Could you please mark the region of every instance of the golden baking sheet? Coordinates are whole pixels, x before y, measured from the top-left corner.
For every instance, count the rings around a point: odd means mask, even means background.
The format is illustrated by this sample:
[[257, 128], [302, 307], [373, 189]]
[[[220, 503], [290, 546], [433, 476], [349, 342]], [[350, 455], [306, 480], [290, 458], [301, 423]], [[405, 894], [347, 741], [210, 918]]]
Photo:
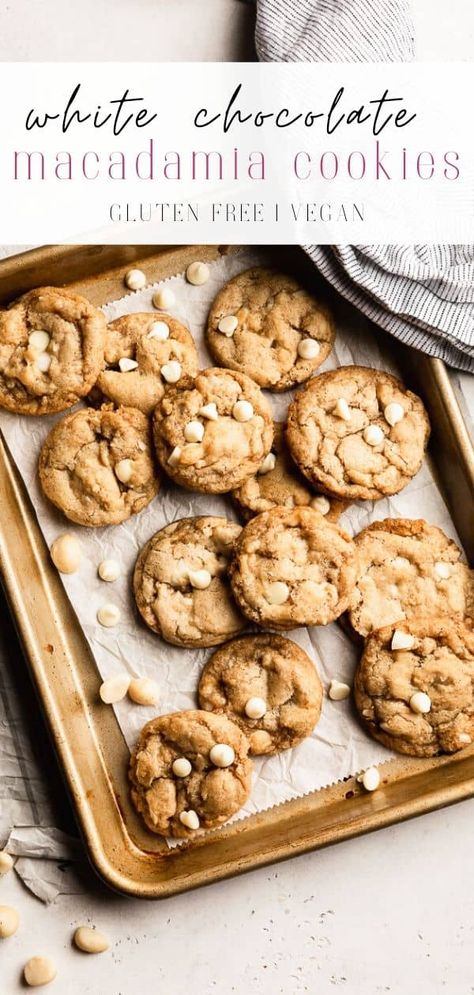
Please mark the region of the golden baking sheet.
[[[474, 747], [454, 757], [431, 761], [396, 760], [383, 766], [383, 785], [375, 795], [364, 794], [353, 779], [295, 800], [230, 825], [189, 845], [172, 850], [143, 827], [129, 804], [126, 774], [128, 751], [114, 714], [95, 701], [99, 675], [88, 645], [54, 568], [26, 492], [5, 447], [0, 445], [0, 566], [2, 577], [73, 800], [89, 854], [100, 875], [112, 886], [131, 894], [152, 897], [163, 896], [376, 828], [474, 794]], [[123, 270], [137, 261], [154, 282], [183, 270], [192, 258], [217, 258], [226, 247], [56, 247], [23, 254], [0, 263], [0, 303], [5, 303], [30, 287], [52, 282], [70, 285], [99, 305], [123, 295]], [[443, 364], [395, 346], [407, 381], [421, 393], [429, 410], [433, 426], [432, 452], [454, 523], [468, 553], [472, 554], [474, 461], [469, 439]], [[309, 263], [299, 250], [274, 249], [279, 264], [301, 272]]]

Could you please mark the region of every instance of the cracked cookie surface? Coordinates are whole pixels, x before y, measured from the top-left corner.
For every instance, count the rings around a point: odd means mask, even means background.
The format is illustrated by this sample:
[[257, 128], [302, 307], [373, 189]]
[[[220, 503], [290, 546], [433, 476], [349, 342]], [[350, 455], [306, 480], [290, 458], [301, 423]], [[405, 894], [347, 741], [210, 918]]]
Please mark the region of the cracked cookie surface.
[[[273, 634], [263, 634], [236, 639], [217, 650], [206, 663], [199, 682], [199, 702], [202, 709], [221, 715], [225, 715], [240, 727], [249, 740], [251, 755], [270, 754], [291, 748], [310, 735], [320, 716], [322, 697], [322, 686], [314, 663], [297, 644], [284, 637]], [[246, 705], [254, 698], [261, 699], [266, 706], [265, 714], [257, 718], [250, 718], [246, 713]]]
[[[209, 368], [199, 373], [193, 382], [189, 380], [169, 389], [154, 411], [154, 436], [158, 457], [167, 474], [184, 487], [206, 493], [224, 493], [236, 487], [255, 472], [270, 449], [273, 436], [273, 423], [270, 406], [257, 385], [248, 376], [217, 368]], [[188, 441], [190, 426], [197, 429], [200, 441]]]
[[39, 475], [42, 488], [48, 499], [72, 521], [85, 526], [101, 526], [121, 523], [144, 508], [158, 492], [160, 483], [153, 457], [149, 423], [142, 412], [129, 408], [113, 410], [105, 407], [99, 410], [84, 408], [67, 415], [57, 422], [45, 440], [39, 459]]
[[[135, 568], [133, 584], [137, 606], [146, 624], [168, 642], [187, 647], [202, 647], [218, 645], [240, 632], [245, 623], [232, 597], [228, 576], [228, 568], [233, 546], [241, 531], [240, 526], [223, 518], [208, 516], [182, 519], [167, 526], [152, 537], [139, 554]], [[197, 571], [206, 573], [202, 576], [195, 576]]]
[[[96, 386], [101, 395], [119, 405], [132, 406], [149, 415], [163, 396], [168, 383], [165, 377], [168, 362], [179, 363], [180, 371], [176, 370], [175, 375], [195, 377], [199, 367], [196, 347], [190, 331], [177, 320], [165, 314], [147, 313], [132, 313], [116, 319], [107, 325], [105, 343], [105, 368], [99, 375]], [[118, 364], [121, 359], [128, 359], [138, 364], [134, 369], [121, 371]], [[165, 374], [161, 373], [164, 366]]]
[[429, 420], [421, 400], [392, 375], [379, 370], [349, 366], [318, 375], [294, 399], [288, 413], [287, 440], [293, 457], [303, 473], [314, 485], [329, 494], [348, 499], [377, 499], [399, 492], [420, 469], [429, 435]]
[[[199, 829], [204, 830], [214, 828], [222, 824], [240, 809], [250, 795], [252, 763], [248, 756], [248, 741], [239, 728], [225, 717], [198, 710], [161, 715], [144, 726], [130, 764], [131, 795], [135, 806], [149, 828], [159, 835], [190, 839], [197, 835], [196, 830], [187, 828], [180, 820], [180, 815], [191, 810], [199, 818]], [[216, 744], [224, 744], [234, 751], [234, 761], [225, 768], [215, 767], [209, 753]], [[191, 770], [187, 776], [176, 776], [173, 772], [173, 762], [183, 758], [190, 762]]]
[[351, 538], [336, 525], [325, 520], [318, 512], [308, 508], [289, 510], [276, 508], [253, 519], [245, 526], [236, 544], [231, 569], [231, 585], [236, 600], [246, 617], [258, 624], [278, 629], [288, 629], [303, 625], [324, 625], [336, 619], [347, 607], [356, 577], [355, 547]]
[[51, 287], [46, 287], [33, 290], [22, 296], [6, 310], [0, 312], [0, 406], [20, 414], [41, 415], [62, 411], [72, 406], [89, 392], [95, 383], [103, 365], [106, 321], [104, 315], [84, 298], [67, 290]]
[[[444, 753], [452, 753], [469, 745], [474, 737], [474, 632], [461, 623], [452, 622], [449, 618], [432, 617], [400, 623], [378, 630], [367, 639], [363, 656], [357, 670], [354, 687], [356, 707], [370, 734], [389, 748], [401, 753], [422, 757], [429, 757]], [[412, 636], [413, 644], [412, 649], [392, 650], [391, 643], [395, 629]], [[421, 714], [411, 706], [420, 692], [429, 699], [429, 711]]]
[[320, 512], [329, 521], [336, 522], [347, 506], [347, 502], [315, 493], [290, 456], [285, 441], [283, 423], [274, 423], [274, 436], [271, 453], [274, 457], [274, 464], [270, 470], [265, 470], [265, 464], [256, 474], [249, 478], [238, 488], [232, 492], [232, 497], [236, 504], [242, 517], [247, 521], [254, 516], [277, 506], [289, 508], [309, 506]]
[[[251, 377], [261, 386], [276, 391], [283, 391], [308, 379], [330, 353], [335, 335], [334, 322], [327, 307], [316, 300], [290, 276], [268, 269], [255, 267], [234, 277], [218, 294], [211, 307], [206, 334], [208, 346], [215, 361], [224, 367], [244, 373]], [[231, 332], [224, 333], [218, 329], [222, 321], [224, 329], [231, 327], [222, 320], [231, 317], [236, 328]], [[301, 342], [312, 343], [302, 347]]]
[[461, 559], [461, 551], [453, 540], [449, 539], [440, 528], [430, 525], [423, 520], [386, 519], [372, 524], [355, 537], [359, 566], [359, 575], [349, 604], [349, 620], [355, 631], [365, 637], [373, 630], [416, 615], [423, 617], [428, 614], [464, 617], [470, 613], [474, 596], [474, 574]]

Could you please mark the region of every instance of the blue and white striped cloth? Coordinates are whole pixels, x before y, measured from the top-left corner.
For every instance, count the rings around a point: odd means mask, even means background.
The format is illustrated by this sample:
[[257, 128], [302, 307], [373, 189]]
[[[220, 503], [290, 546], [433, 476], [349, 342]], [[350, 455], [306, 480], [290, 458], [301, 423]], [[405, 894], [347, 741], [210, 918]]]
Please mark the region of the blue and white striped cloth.
[[[404, 342], [463, 370], [474, 372], [474, 245], [445, 245], [304, 246], [306, 251], [324, 276], [340, 293], [372, 320]], [[257, 0], [256, 47], [261, 61], [304, 62], [386, 62], [411, 60], [414, 55], [414, 34], [409, 0]]]

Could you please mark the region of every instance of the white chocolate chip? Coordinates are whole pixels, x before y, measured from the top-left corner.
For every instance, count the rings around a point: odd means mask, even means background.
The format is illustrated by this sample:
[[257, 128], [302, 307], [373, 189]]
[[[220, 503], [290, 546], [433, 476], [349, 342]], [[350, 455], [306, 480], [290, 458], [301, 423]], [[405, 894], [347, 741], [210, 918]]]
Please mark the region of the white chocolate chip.
[[254, 411], [252, 404], [248, 401], [243, 399], [236, 402], [233, 406], [232, 411], [232, 415], [235, 420], [239, 422], [247, 422], [253, 417]]
[[44, 330], [35, 330], [30, 333], [28, 339], [29, 345], [36, 351], [40, 353], [45, 352], [50, 344], [50, 334]]
[[162, 366], [160, 370], [162, 376], [165, 381], [172, 384], [178, 382], [182, 373], [182, 366], [177, 360], [172, 360]]
[[121, 573], [121, 568], [120, 563], [116, 560], [111, 558], [101, 561], [98, 568], [98, 572], [100, 579], [108, 583], [112, 583], [118, 579]]
[[179, 757], [181, 758], [176, 758], [172, 765], [172, 770], [175, 776], [182, 778], [187, 777], [191, 773], [192, 769], [192, 764], [188, 759], [184, 757]]
[[120, 673], [108, 679], [101, 684], [99, 691], [100, 699], [106, 704], [113, 704], [123, 699], [127, 693], [130, 683], [130, 679], [129, 675], [125, 673]]
[[196, 420], [193, 420], [186, 424], [184, 431], [184, 435], [187, 442], [194, 443], [200, 443], [204, 437], [205, 429], [202, 423]]
[[153, 294], [152, 302], [155, 308], [159, 310], [169, 310], [175, 303], [176, 298], [174, 292], [168, 287], [161, 287]]
[[345, 398], [339, 398], [336, 403], [334, 411], [337, 416], [345, 421], [350, 421], [352, 417], [351, 411], [349, 407], [348, 403]]
[[131, 700], [138, 705], [149, 706], [157, 704], [159, 697], [159, 688], [155, 681], [146, 677], [140, 678], [133, 678], [128, 687], [128, 695]]
[[392, 563], [392, 567], [396, 570], [404, 570], [410, 566], [410, 562], [406, 557], [398, 556], [393, 559]]
[[267, 708], [266, 701], [260, 697], [256, 696], [250, 698], [245, 705], [245, 712], [248, 717], [252, 719], [260, 719], [266, 714]]
[[41, 352], [37, 357], [35, 363], [38, 370], [43, 373], [47, 373], [51, 365], [52, 358], [49, 354], [45, 352]]
[[232, 746], [222, 743], [218, 743], [213, 746], [210, 751], [209, 756], [212, 764], [220, 768], [226, 768], [232, 765], [235, 759], [235, 752]]
[[264, 475], [271, 472], [275, 469], [276, 462], [276, 458], [275, 454], [269, 452], [263, 461], [258, 471], [258, 475]]
[[187, 828], [192, 830], [196, 830], [200, 827], [200, 822], [199, 818], [197, 814], [194, 810], [188, 810], [180, 813], [179, 819], [182, 824]]
[[448, 579], [451, 574], [451, 569], [450, 565], [441, 561], [439, 561], [434, 564], [434, 571], [437, 579], [441, 580]]
[[410, 709], [417, 714], [426, 714], [430, 712], [431, 708], [431, 700], [428, 694], [417, 690], [411, 697], [409, 703]]
[[165, 322], [161, 321], [156, 321], [151, 325], [149, 330], [147, 334], [147, 339], [156, 339], [159, 341], [166, 341], [169, 337], [169, 327]]
[[117, 625], [121, 616], [120, 609], [112, 603], [105, 603], [97, 612], [97, 619], [102, 626], [107, 627], [113, 627]]
[[6, 874], [13, 868], [14, 864], [14, 860], [12, 856], [3, 849], [0, 853], [0, 878]]
[[304, 359], [309, 360], [316, 358], [319, 354], [320, 350], [320, 345], [315, 339], [309, 338], [304, 338], [299, 343], [297, 349], [298, 356]]
[[286, 602], [288, 599], [290, 591], [288, 586], [285, 582], [277, 581], [267, 585], [265, 597], [268, 603], [274, 605], [280, 605]]
[[175, 466], [179, 465], [182, 452], [182, 449], [177, 445], [172, 451], [169, 456], [167, 462], [169, 466]]
[[28, 986], [35, 987], [46, 985], [55, 979], [56, 975], [56, 968], [54, 963], [50, 958], [39, 956], [34, 956], [25, 965], [23, 973], [25, 982]]
[[110, 944], [106, 937], [100, 932], [94, 928], [86, 926], [80, 926], [75, 930], [74, 937], [75, 946], [80, 950], [87, 953], [94, 954], [101, 953], [109, 949]]
[[414, 637], [410, 634], [398, 629], [395, 629], [391, 642], [391, 650], [409, 650], [413, 648], [415, 641]]
[[0, 938], [2, 939], [10, 937], [17, 931], [19, 924], [19, 914], [15, 908], [4, 905], [0, 905]]
[[218, 414], [217, 407], [215, 402], [211, 402], [199, 408], [199, 414], [203, 417], [209, 420], [218, 421]]
[[330, 502], [324, 495], [319, 495], [312, 499], [310, 503], [312, 508], [318, 511], [323, 515], [327, 515], [331, 507]]
[[363, 433], [363, 437], [366, 443], [371, 446], [376, 446], [380, 444], [384, 439], [384, 433], [380, 426], [376, 425], [369, 425], [364, 429]]
[[328, 691], [328, 695], [331, 700], [338, 701], [343, 700], [348, 698], [351, 692], [351, 689], [349, 685], [336, 679], [332, 679]]
[[146, 285], [148, 281], [144, 272], [138, 269], [130, 269], [125, 275], [124, 281], [126, 286], [131, 290], [135, 291], [143, 289]]
[[207, 589], [212, 581], [212, 577], [210, 573], [207, 569], [199, 569], [197, 570], [189, 570], [188, 575], [189, 581], [192, 587], [201, 590]]
[[126, 357], [119, 358], [118, 364], [119, 368], [122, 373], [130, 372], [138, 368], [138, 362], [130, 358]]
[[73, 533], [66, 533], [56, 538], [52, 544], [50, 552], [53, 563], [61, 573], [67, 574], [71, 574], [75, 572], [79, 569], [82, 558], [82, 547], [78, 538]]
[[208, 281], [210, 274], [209, 266], [201, 261], [194, 261], [186, 268], [186, 278], [189, 283], [196, 286], [200, 286]]
[[376, 790], [380, 784], [380, 774], [378, 768], [373, 766], [366, 769], [359, 779], [366, 791], [371, 792]]
[[458, 736], [458, 742], [466, 745], [471, 743], [472, 739], [470, 735], [466, 733], [460, 733]]
[[232, 337], [234, 333], [238, 326], [238, 318], [234, 315], [226, 315], [221, 318], [217, 326], [217, 330], [227, 337]]
[[119, 481], [125, 484], [129, 482], [133, 473], [133, 462], [129, 459], [122, 459], [115, 465], [114, 470], [116, 476]]
[[384, 417], [388, 424], [392, 427], [402, 420], [405, 414], [404, 409], [402, 405], [396, 402], [390, 402], [384, 409]]

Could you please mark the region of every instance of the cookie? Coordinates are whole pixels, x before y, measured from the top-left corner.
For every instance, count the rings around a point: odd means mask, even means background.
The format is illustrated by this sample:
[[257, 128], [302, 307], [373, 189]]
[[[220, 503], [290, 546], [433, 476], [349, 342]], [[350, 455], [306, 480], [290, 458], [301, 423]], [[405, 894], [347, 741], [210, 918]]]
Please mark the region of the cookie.
[[[131, 794], [134, 805], [151, 831], [160, 835], [182, 838], [193, 838], [198, 830], [207, 830], [220, 826], [243, 806], [250, 794], [252, 763], [248, 756], [248, 741], [239, 728], [225, 717], [198, 710], [161, 715], [147, 723], [142, 731], [130, 765]], [[227, 748], [216, 752], [212, 749], [217, 746]], [[226, 766], [219, 766], [219, 761], [225, 760]]]
[[154, 437], [159, 460], [166, 472], [179, 484], [192, 490], [208, 493], [223, 493], [233, 489], [257, 471], [271, 447], [273, 435], [273, 423], [269, 404], [255, 383], [243, 374], [215, 368], [209, 368], [199, 373], [194, 382], [188, 379], [168, 390], [156, 409], [154, 416]]
[[254, 516], [278, 506], [288, 508], [310, 506], [325, 516], [328, 521], [337, 521], [347, 506], [346, 502], [315, 493], [306, 480], [300, 473], [294, 462], [289, 455], [284, 436], [284, 423], [274, 423], [274, 437], [271, 450], [256, 474], [249, 478], [238, 488], [232, 492], [232, 496], [243, 519], [247, 521]]
[[199, 703], [201, 708], [219, 715], [225, 715], [239, 726], [249, 740], [251, 755], [270, 754], [291, 748], [310, 735], [320, 717], [322, 697], [322, 686], [313, 662], [297, 644], [284, 637], [273, 634], [263, 634], [235, 639], [215, 652], [204, 667], [199, 684]]
[[348, 499], [377, 499], [399, 492], [420, 469], [429, 435], [429, 421], [421, 400], [392, 375], [382, 371], [355, 366], [347, 366], [319, 375], [297, 394], [288, 411], [287, 439], [291, 454], [303, 473], [315, 486], [328, 494]]
[[30, 291], [4, 311], [0, 311], [0, 406], [20, 414], [39, 415], [62, 411], [72, 406], [91, 390], [103, 365], [106, 321], [104, 315], [84, 298], [67, 290], [49, 287]]
[[178, 382], [183, 375], [196, 376], [199, 367], [196, 347], [190, 331], [178, 321], [166, 314], [132, 313], [116, 319], [107, 325], [105, 345], [105, 368], [99, 375], [96, 386], [101, 395], [119, 405], [135, 407], [148, 415], [152, 412], [170, 382]]
[[277, 629], [287, 629], [302, 625], [324, 625], [334, 620], [347, 608], [356, 578], [355, 546], [349, 536], [333, 523], [328, 522], [316, 511], [310, 508], [284, 509], [277, 508], [253, 518], [244, 528], [236, 544], [231, 569], [231, 585], [236, 600], [245, 616], [255, 623]]
[[364, 637], [374, 630], [414, 616], [445, 615], [463, 617], [469, 613], [474, 596], [474, 583], [473, 574], [461, 559], [461, 551], [453, 540], [449, 539], [442, 530], [421, 520], [386, 519], [372, 524], [355, 537], [359, 566], [359, 576], [352, 594], [349, 607], [349, 620], [354, 630]]
[[159, 490], [160, 482], [154, 462], [148, 420], [142, 412], [129, 408], [103, 409], [81, 408], [58, 421], [46, 438], [39, 458], [39, 474], [41, 485], [46, 497], [72, 521], [85, 526], [102, 526], [121, 523], [147, 506]]
[[459, 622], [433, 616], [385, 627], [372, 634], [366, 641], [365, 650], [356, 674], [354, 689], [356, 706], [370, 734], [389, 748], [401, 753], [421, 757], [427, 757], [458, 751], [471, 743], [474, 737], [474, 632]]
[[135, 568], [133, 584], [136, 603], [142, 617], [148, 626], [168, 642], [185, 647], [206, 647], [220, 644], [240, 632], [246, 624], [232, 598], [228, 577], [228, 568], [233, 546], [241, 531], [240, 526], [223, 518], [204, 516], [182, 519], [172, 523], [154, 535], [139, 554]]
[[286, 390], [308, 379], [327, 357], [331, 350], [335, 335], [334, 323], [328, 309], [314, 298], [291, 277], [269, 269], [256, 267], [237, 275], [219, 292], [212, 305], [208, 320], [206, 336], [209, 349], [215, 362], [222, 366], [248, 375], [260, 386], [276, 391]]

